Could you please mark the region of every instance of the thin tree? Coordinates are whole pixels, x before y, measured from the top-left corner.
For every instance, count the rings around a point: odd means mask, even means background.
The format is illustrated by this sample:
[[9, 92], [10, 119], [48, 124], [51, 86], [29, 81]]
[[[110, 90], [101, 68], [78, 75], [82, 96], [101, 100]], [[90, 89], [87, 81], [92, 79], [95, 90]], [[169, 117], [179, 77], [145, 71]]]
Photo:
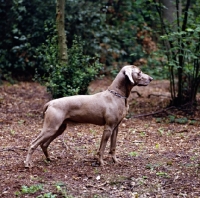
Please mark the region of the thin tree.
[[66, 64], [68, 59], [67, 49], [67, 45], [66, 42], [67, 42], [65, 30], [65, 0], [57, 0], [56, 9], [56, 25], [58, 37], [58, 57], [59, 63], [64, 64]]
[[[193, 18], [195, 22], [191, 24], [191, 18], [189, 21], [189, 14], [191, 2], [191, 0], [184, 2], [184, 8], [181, 4], [181, 0], [158, 0], [160, 1], [154, 0], [157, 10], [159, 14], [161, 23], [162, 31], [163, 36], [162, 37], [165, 42], [166, 55], [167, 55], [170, 74], [170, 80], [172, 101], [172, 105], [181, 106], [187, 104], [188, 109], [192, 110], [192, 108], [196, 101], [196, 97], [198, 88], [200, 84], [200, 73], [199, 54], [200, 46], [199, 42], [200, 38], [200, 31], [198, 17], [197, 19]], [[171, 8], [171, 17], [169, 12]], [[175, 83], [175, 79], [177, 79], [177, 83]], [[183, 7], [181, 11], [180, 7]]]

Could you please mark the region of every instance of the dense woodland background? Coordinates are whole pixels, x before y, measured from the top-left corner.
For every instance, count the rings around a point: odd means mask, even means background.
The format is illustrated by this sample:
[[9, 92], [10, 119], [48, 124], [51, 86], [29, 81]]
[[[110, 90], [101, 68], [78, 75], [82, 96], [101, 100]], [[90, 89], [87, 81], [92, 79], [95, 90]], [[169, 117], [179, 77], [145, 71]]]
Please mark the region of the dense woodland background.
[[[200, 81], [199, 70], [199, 51], [200, 47], [199, 6], [199, 1], [189, 0], [147, 0], [143, 1], [127, 0], [115, 0], [91, 1], [69, 0], [63, 1], [64, 8], [63, 14], [56, 9], [57, 5], [62, 0], [45, 2], [37, 0], [29, 2], [21, 0], [2, 0], [0, 7], [0, 15], [1, 19], [0, 26], [0, 62], [1, 80], [30, 80], [34, 79], [40, 82], [46, 83], [47, 88], [54, 97], [60, 97], [64, 95], [81, 94], [86, 93], [89, 82], [97, 76], [104, 74], [111, 74], [115, 75], [122, 66], [126, 64], [133, 64], [141, 66], [143, 70], [158, 79], [169, 79], [172, 99], [172, 104], [178, 106], [189, 103], [191, 107], [195, 104]], [[57, 31], [56, 20], [60, 16], [64, 16], [64, 27], [67, 45], [66, 54], [67, 56], [66, 63], [61, 65], [59, 61], [59, 56], [58, 35]]]

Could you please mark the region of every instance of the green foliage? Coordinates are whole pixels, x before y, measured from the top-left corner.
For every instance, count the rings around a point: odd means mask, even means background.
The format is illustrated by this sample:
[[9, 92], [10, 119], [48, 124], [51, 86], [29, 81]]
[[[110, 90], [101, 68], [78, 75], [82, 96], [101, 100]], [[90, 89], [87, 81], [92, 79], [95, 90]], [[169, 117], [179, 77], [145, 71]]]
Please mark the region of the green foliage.
[[188, 123], [188, 119], [185, 117], [181, 118], [179, 118], [175, 119], [175, 122], [180, 124], [184, 124]]
[[158, 168], [159, 166], [160, 168], [160, 164], [154, 164], [148, 163], [150, 164], [146, 164], [145, 168], [146, 166], [146, 170], [147, 169], [153, 170]]
[[167, 66], [162, 66], [161, 62], [157, 61], [157, 60], [152, 58], [148, 58], [148, 64], [141, 66], [141, 68], [144, 73], [149, 73], [147, 74], [151, 76], [155, 79], [158, 80], [167, 79], [169, 76], [169, 71]]
[[16, 192], [15, 194], [16, 196], [20, 196], [22, 194], [33, 194], [39, 191], [43, 190], [43, 185], [39, 184], [35, 185], [33, 185], [29, 187], [24, 185], [21, 187], [21, 190]]
[[157, 172], [156, 174], [157, 176], [169, 178], [169, 175], [165, 172]]
[[25, 186], [22, 186], [21, 190], [22, 194], [26, 194], [31, 193], [32, 194], [38, 191], [43, 189], [43, 186], [40, 184], [36, 185], [33, 185], [29, 187]]
[[68, 63], [64, 64], [58, 64], [57, 51], [57, 36], [48, 37], [46, 44], [43, 44], [38, 50], [38, 56], [44, 65], [44, 75], [42, 78], [36, 75], [36, 79], [45, 82], [48, 91], [52, 94], [53, 98], [57, 98], [59, 97], [80, 94], [84, 94], [87, 92], [87, 88], [92, 79], [96, 76], [101, 68], [101, 64], [98, 61], [98, 57], [91, 57], [87, 55], [84, 55], [83, 48], [83, 43], [80, 38], [76, 37], [72, 45], [68, 50]]
[[[159, 123], [174, 123], [181, 124], [185, 124], [189, 123], [190, 125], [194, 125], [198, 123], [196, 122], [198, 121], [190, 119], [186, 117], [182, 117], [173, 115], [168, 115], [167, 117], [159, 118], [156, 119], [156, 122]], [[160, 132], [161, 132], [159, 128], [158, 130]]]
[[0, 18], [1, 16], [0, 28], [1, 32], [0, 37], [0, 70], [1, 74], [0, 78], [4, 79], [9, 80], [13, 77], [19, 79], [29, 79], [33, 76], [35, 71], [35, 67], [37, 67], [37, 62], [34, 57], [35, 50], [40, 43], [44, 41], [45, 37], [44, 26], [45, 21], [49, 23], [52, 19], [52, 14], [55, 10], [55, 1], [48, 1], [48, 10], [43, 2], [44, 1], [36, 0], [32, 1], [16, 0], [11, 1], [2, 1], [0, 5]]
[[[74, 35], [79, 36], [83, 42], [83, 53], [93, 57], [98, 53], [100, 56], [100, 61], [105, 67], [112, 66], [110, 70], [114, 69], [117, 71], [121, 65], [134, 63], [138, 59], [142, 58], [148, 59], [149, 55], [143, 48], [143, 39], [148, 35], [152, 38], [152, 29], [150, 27], [157, 20], [154, 9], [149, 0], [141, 1], [143, 0], [133, 1], [128, 0], [120, 1], [115, 1], [99, 0], [95, 1], [87, 0], [79, 1], [81, 0], [66, 0], [66, 18], [65, 26], [67, 38], [67, 44], [69, 49], [73, 45]], [[11, 80], [11, 76], [20, 79], [30, 79], [34, 76], [36, 68], [37, 74], [43, 75], [45, 72], [43, 67], [44, 63], [38, 55], [37, 48], [44, 43], [48, 36], [52, 34], [51, 26], [55, 23], [55, 1], [52, 0], [47, 2], [38, 0], [27, 1], [22, 0], [1, 1], [0, 10], [0, 28], [1, 32], [0, 37], [0, 79], [4, 79]], [[152, 66], [155, 62], [151, 56], [151, 62], [148, 61], [146, 69], [150, 71], [156, 67]], [[146, 32], [139, 37], [138, 32]]]
[[164, 130], [161, 128], [160, 127], [157, 131], [159, 132], [160, 136], [163, 136]]
[[[59, 184], [61, 183], [55, 185], [57, 192], [58, 193], [54, 194], [50, 192], [48, 192], [44, 194], [39, 195], [35, 198], [55, 198], [60, 195], [65, 198], [73, 198], [73, 196], [69, 195], [66, 190], [64, 186], [63, 188], [63, 184]], [[24, 194], [34, 194], [38, 192], [38, 191], [42, 191], [41, 192], [45, 189], [43, 189], [43, 185], [41, 184], [35, 184], [37, 185], [32, 185], [29, 187], [24, 185], [22, 186], [20, 191], [15, 192], [15, 196], [20, 197]]]
[[58, 196], [54, 194], [53, 195], [50, 191], [49, 193], [46, 193], [42, 195], [37, 196], [37, 198], [56, 198]]
[[[165, 45], [165, 50], [162, 51], [165, 55], [164, 60], [169, 69], [169, 75], [171, 92], [172, 100], [171, 104], [175, 106], [180, 106], [188, 103], [190, 106], [187, 111], [193, 110], [193, 105], [195, 104], [196, 100], [197, 91], [200, 84], [200, 72], [199, 74], [200, 66], [199, 62], [200, 44], [200, 19], [197, 13], [199, 12], [199, 6], [200, 0], [192, 3], [193, 7], [182, 5], [182, 11], [177, 11], [177, 18], [173, 24], [168, 24], [162, 18], [162, 12], [163, 6], [156, 4], [161, 17], [162, 31], [165, 33], [160, 37]], [[188, 0], [186, 5], [190, 5]], [[178, 80], [176, 84], [176, 79]], [[175, 2], [178, 3], [178, 1]]]
[[133, 151], [128, 154], [132, 157], [137, 157], [138, 155], [138, 153], [134, 151]]
[[56, 31], [56, 26], [50, 27], [49, 28], [47, 24], [45, 24], [45, 31], [48, 32], [47, 38], [46, 38], [45, 42], [36, 48], [36, 53], [35, 58], [39, 64], [43, 66], [41, 67], [36, 68], [36, 76], [38, 79], [38, 77], [47, 73], [51, 72], [51, 68], [55, 65], [58, 64], [58, 45]]
[[[184, 31], [174, 32], [170, 33], [167, 35], [162, 36], [162, 39], [167, 40], [171, 42], [172, 46], [168, 52], [170, 52], [168, 56], [169, 61], [168, 64], [172, 71], [175, 71], [171, 74], [175, 77], [179, 76], [179, 83], [180, 83], [178, 92], [179, 91], [181, 91], [182, 96], [182, 100], [178, 102], [180, 102], [180, 104], [184, 104], [187, 102], [193, 102], [196, 100], [196, 96], [197, 92], [200, 82], [199, 66], [200, 40], [200, 24], [196, 24], [193, 28], [188, 28]], [[180, 62], [180, 57], [184, 57], [182, 62]], [[172, 95], [174, 100], [175, 98], [176, 100], [176, 95]], [[180, 76], [180, 72], [181, 72], [181, 76]]]
[[175, 120], [175, 116], [173, 115], [169, 115], [168, 118], [169, 119], [169, 123], [173, 123]]

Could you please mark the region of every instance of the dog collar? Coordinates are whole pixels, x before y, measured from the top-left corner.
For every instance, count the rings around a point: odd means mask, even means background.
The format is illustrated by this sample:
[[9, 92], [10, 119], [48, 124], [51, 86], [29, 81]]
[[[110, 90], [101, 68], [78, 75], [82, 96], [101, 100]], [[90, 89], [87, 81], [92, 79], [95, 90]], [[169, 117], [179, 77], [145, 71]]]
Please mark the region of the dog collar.
[[108, 88], [108, 91], [118, 97], [126, 99], [128, 98], [121, 95], [113, 90], [109, 90]]

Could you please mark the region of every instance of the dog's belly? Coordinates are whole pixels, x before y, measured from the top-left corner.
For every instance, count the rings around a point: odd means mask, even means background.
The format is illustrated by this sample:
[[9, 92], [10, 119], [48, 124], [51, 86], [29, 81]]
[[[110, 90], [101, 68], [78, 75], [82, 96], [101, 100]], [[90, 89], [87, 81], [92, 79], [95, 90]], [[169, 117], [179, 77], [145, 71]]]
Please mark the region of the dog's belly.
[[86, 123], [98, 125], [105, 125], [105, 119], [104, 119], [101, 117], [90, 115], [85, 116], [83, 115], [77, 115], [75, 116], [70, 116], [70, 118], [66, 119], [66, 122], [70, 121], [71, 122], [82, 123]]

